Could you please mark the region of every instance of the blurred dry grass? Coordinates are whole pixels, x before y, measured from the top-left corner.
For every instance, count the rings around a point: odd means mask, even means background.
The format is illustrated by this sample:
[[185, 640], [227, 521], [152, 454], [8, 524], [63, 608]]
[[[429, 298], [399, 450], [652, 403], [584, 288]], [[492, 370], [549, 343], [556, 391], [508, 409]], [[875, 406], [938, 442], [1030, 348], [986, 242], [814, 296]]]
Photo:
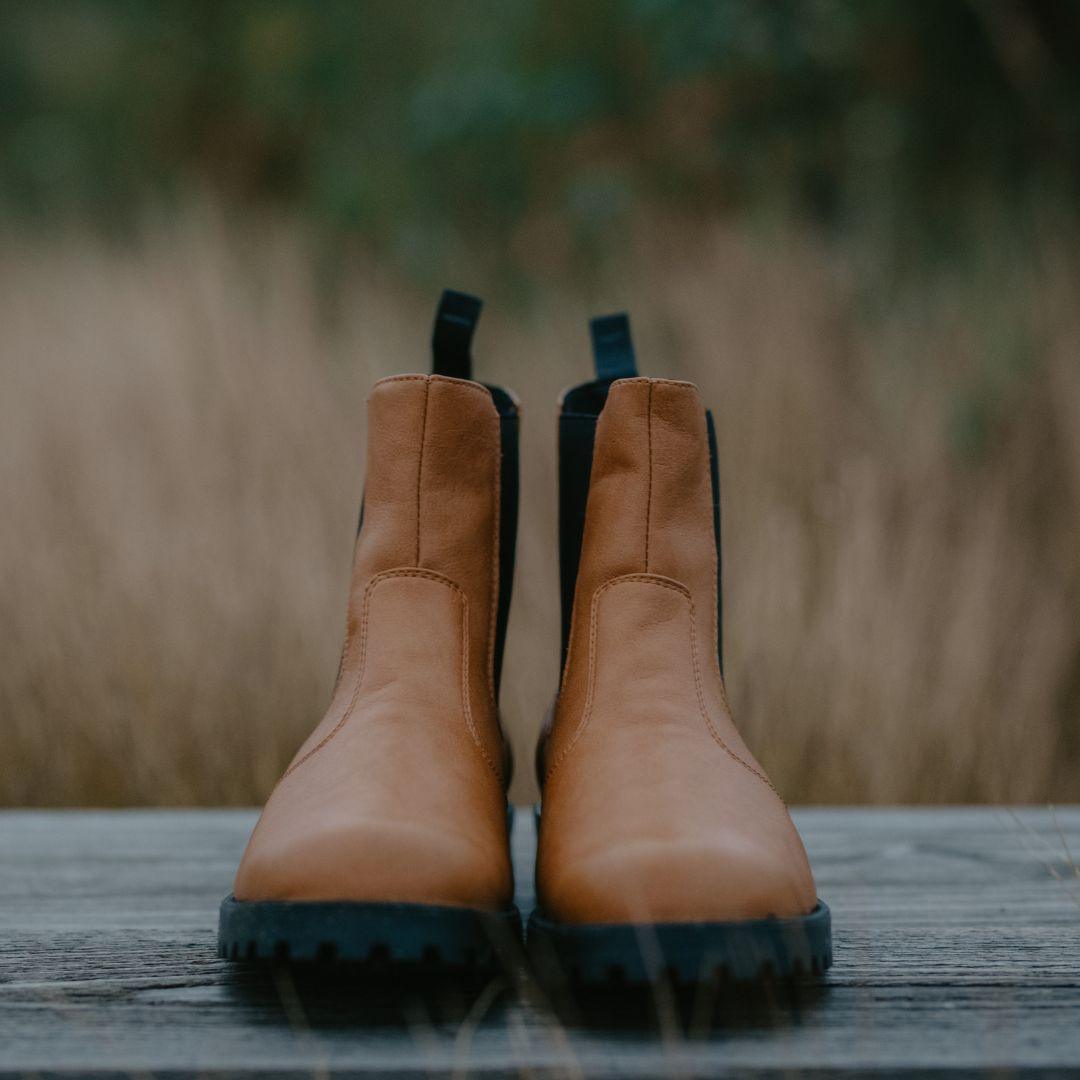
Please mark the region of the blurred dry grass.
[[[719, 420], [724, 506], [727, 666], [737, 723], [791, 801], [1034, 800], [1080, 798], [1080, 383], [1076, 264], [1052, 256], [991, 267], [984, 276], [886, 296], [869, 309], [859, 285], [858, 252], [843, 260], [794, 235], [764, 243], [728, 230], [666, 224], [642, 228], [634, 257], [597, 287], [610, 306], [631, 308], [645, 372], [699, 381]], [[371, 271], [352, 270], [327, 308], [302, 231], [269, 223], [242, 233], [201, 211], [181, 228], [149, 225], [136, 248], [116, 249], [77, 233], [29, 246], [9, 237], [0, 254], [0, 492], [0, 726], [0, 804], [239, 804], [259, 802], [325, 705], [336, 669], [362, 471], [363, 395], [376, 376], [425, 367], [432, 302]], [[523, 516], [502, 704], [519, 760], [515, 796], [530, 797], [532, 741], [558, 674], [553, 446], [556, 392], [587, 374], [586, 306], [552, 287], [525, 310], [488, 308], [476, 348], [481, 376], [513, 385], [525, 400]], [[957, 403], [968, 390], [993, 399], [986, 446], [965, 454], [955, 446]], [[1024, 355], [1025, 372], [990, 363], [1003, 352]]]

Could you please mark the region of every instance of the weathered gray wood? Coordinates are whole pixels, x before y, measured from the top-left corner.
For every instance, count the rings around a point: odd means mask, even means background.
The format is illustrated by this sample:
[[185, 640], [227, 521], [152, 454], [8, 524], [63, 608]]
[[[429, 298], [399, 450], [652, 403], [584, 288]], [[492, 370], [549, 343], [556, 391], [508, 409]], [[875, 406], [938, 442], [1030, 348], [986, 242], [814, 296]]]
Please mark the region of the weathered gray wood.
[[[109, 1075], [229, 1076], [432, 1075], [681, 1076], [732, 1075], [977, 1075], [1080, 1075], [1080, 878], [1069, 851], [1080, 857], [1080, 809], [1018, 811], [982, 808], [937, 810], [812, 809], [796, 812], [824, 896], [834, 912], [836, 966], [820, 994], [790, 1000], [725, 1002], [717, 1009], [669, 1008], [661, 997], [658, 1030], [649, 1030], [634, 1002], [617, 1002], [569, 1022], [556, 1021], [527, 985], [459, 1001], [451, 989], [390, 996], [340, 984], [313, 986], [263, 978], [218, 961], [214, 945], [216, 911], [254, 819], [249, 812], [13, 812], [0, 815], [0, 1076]], [[518, 814], [515, 838], [520, 900], [531, 904], [531, 820], [528, 812]]]

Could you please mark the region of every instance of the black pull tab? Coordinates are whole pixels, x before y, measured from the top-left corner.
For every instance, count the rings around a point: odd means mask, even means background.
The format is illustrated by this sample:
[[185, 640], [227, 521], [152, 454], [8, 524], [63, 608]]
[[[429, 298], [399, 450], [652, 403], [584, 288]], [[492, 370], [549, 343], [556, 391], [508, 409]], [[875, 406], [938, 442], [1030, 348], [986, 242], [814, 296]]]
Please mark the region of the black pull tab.
[[437, 311], [432, 336], [432, 373], [467, 380], [472, 378], [471, 341], [482, 307], [482, 300], [473, 296], [447, 289], [442, 294]]
[[637, 376], [637, 370], [628, 317], [625, 312], [609, 315], [596, 317], [590, 320], [590, 328], [597, 379], [604, 381]]

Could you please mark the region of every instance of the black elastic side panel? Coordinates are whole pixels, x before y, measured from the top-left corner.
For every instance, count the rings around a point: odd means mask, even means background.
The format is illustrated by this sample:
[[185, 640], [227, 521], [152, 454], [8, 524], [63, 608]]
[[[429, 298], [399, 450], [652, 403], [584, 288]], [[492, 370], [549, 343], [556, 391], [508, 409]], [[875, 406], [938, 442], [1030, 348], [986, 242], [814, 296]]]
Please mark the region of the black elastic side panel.
[[561, 601], [561, 668], [565, 666], [576, 583], [581, 551], [597, 420], [597, 415], [564, 412], [559, 416], [558, 461], [559, 506], [558, 510]]
[[706, 411], [708, 441], [710, 458], [710, 472], [712, 495], [714, 533], [717, 557], [717, 644], [718, 660], [721, 676], [723, 673], [723, 650], [722, 646], [723, 636], [723, 593], [720, 492], [717, 442], [714, 422], [711, 410]]
[[502, 388], [487, 386], [500, 416], [501, 462], [500, 470], [499, 579], [499, 590], [496, 615], [496, 636], [494, 648], [494, 685], [497, 698], [500, 689], [502, 664], [511, 598], [515, 561], [519, 500], [519, 413], [513, 398]]
[[590, 327], [597, 380], [609, 382], [619, 379], [636, 376], [637, 372], [634, 351], [630, 332], [629, 319], [626, 312], [592, 318]]
[[462, 379], [472, 379], [471, 346], [473, 334], [481, 312], [482, 301], [476, 297], [448, 289], [443, 292], [437, 311], [432, 336], [432, 373]]

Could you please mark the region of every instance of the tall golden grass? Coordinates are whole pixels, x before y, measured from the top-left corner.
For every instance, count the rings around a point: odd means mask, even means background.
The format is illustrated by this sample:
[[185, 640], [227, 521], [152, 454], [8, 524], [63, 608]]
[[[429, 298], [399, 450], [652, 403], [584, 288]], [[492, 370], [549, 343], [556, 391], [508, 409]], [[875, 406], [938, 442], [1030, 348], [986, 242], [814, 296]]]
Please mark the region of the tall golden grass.
[[[1077, 267], [1052, 250], [917, 287], [865, 288], [860, 253], [825, 249], [798, 234], [762, 239], [720, 226], [666, 224], [641, 228], [634, 250], [591, 293], [632, 312], [644, 371], [698, 381], [718, 418], [723, 492], [727, 670], [737, 722], [782, 791], [793, 801], [1036, 801], [1080, 797], [1080, 318]], [[433, 298], [357, 265], [327, 290], [300, 226], [231, 227], [201, 211], [180, 224], [148, 226], [137, 244], [115, 247], [74, 231], [44, 242], [8, 237], [0, 255], [0, 641], [0, 802], [7, 805], [258, 803], [325, 706], [335, 674], [362, 475], [363, 396], [375, 377], [425, 367]], [[532, 743], [558, 676], [554, 427], [557, 390], [588, 375], [585, 303], [552, 284], [525, 307], [489, 306], [476, 344], [481, 377], [516, 387], [524, 402], [522, 526], [503, 692], [504, 715], [519, 761], [514, 797], [530, 797]]]

